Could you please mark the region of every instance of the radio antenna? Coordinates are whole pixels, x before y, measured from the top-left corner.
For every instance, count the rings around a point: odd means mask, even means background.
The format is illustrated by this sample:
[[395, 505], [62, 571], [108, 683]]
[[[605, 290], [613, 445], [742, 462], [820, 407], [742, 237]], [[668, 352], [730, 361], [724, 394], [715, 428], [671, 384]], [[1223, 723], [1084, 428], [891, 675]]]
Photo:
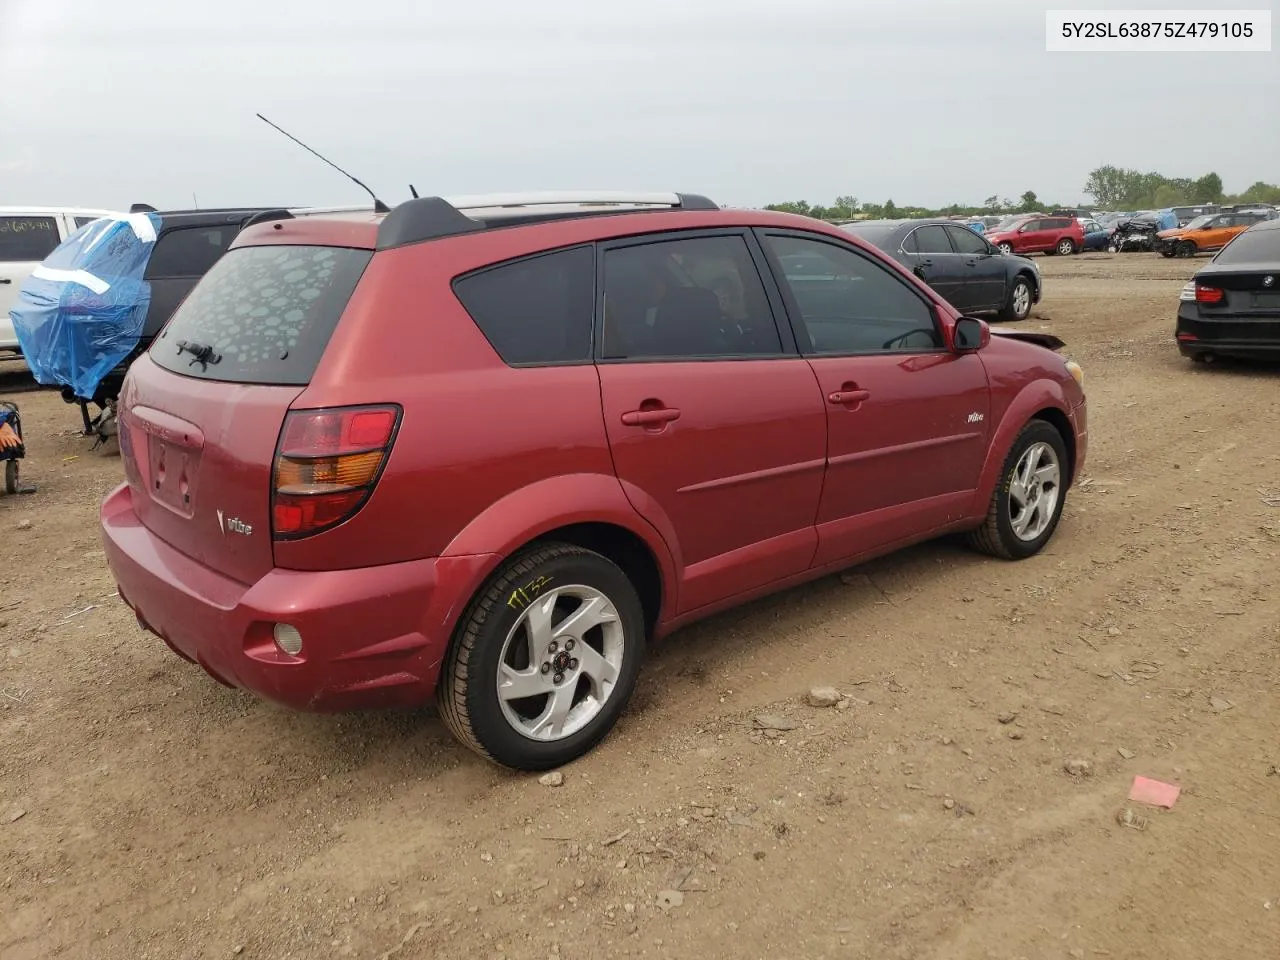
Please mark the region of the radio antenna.
[[374, 201], [374, 210], [378, 213], [389, 213], [390, 209], [368, 186], [351, 174], [323, 156], [313, 149], [259, 113], [255, 115], [261, 120], [345, 176], [366, 191]]

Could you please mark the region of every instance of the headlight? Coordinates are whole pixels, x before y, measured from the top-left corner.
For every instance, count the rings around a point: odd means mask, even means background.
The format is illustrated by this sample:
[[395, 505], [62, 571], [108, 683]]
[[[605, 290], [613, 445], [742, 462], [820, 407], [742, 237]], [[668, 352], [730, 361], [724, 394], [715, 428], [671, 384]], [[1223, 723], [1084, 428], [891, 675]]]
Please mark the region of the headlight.
[[1072, 360], [1065, 360], [1066, 369], [1077, 383], [1077, 384], [1083, 387], [1084, 374], [1081, 366], [1076, 362]]

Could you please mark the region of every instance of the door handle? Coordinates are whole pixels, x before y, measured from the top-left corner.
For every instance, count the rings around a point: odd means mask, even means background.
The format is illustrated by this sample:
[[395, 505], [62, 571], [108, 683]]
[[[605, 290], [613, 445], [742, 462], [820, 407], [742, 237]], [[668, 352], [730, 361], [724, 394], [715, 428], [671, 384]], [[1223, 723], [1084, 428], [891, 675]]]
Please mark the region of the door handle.
[[828, 394], [828, 402], [834, 405], [858, 404], [870, 398], [870, 390], [854, 388], [847, 384], [845, 389]]
[[659, 426], [677, 420], [681, 415], [680, 410], [673, 408], [659, 408], [655, 409], [644, 409], [622, 413], [621, 419], [623, 424], [629, 426], [639, 426], [646, 427]]
[[0, 284], [11, 284], [12, 280], [11, 278], [0, 278]]

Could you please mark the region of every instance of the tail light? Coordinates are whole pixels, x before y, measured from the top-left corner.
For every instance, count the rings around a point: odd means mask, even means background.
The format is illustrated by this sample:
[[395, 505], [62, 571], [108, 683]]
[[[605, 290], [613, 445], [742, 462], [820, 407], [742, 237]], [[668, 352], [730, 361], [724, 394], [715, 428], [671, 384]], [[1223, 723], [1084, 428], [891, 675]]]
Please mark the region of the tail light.
[[347, 520], [363, 506], [379, 478], [393, 443], [402, 411], [396, 404], [290, 411], [286, 416], [274, 465], [272, 513], [273, 535], [276, 539], [294, 539], [313, 535]]
[[1212, 304], [1221, 303], [1225, 298], [1225, 292], [1221, 289], [1197, 284], [1195, 290], [1195, 302]]

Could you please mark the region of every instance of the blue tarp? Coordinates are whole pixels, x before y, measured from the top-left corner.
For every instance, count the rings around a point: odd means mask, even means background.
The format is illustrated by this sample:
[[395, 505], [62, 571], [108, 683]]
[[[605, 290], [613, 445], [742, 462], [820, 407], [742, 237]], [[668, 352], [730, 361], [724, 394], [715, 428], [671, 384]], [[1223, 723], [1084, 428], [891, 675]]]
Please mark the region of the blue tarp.
[[26, 280], [10, 313], [22, 352], [35, 379], [42, 384], [70, 387], [77, 397], [92, 398], [100, 381], [135, 349], [141, 336], [151, 297], [150, 285], [143, 278], [161, 223], [161, 217], [148, 213], [96, 220], [80, 228], [59, 245]]

